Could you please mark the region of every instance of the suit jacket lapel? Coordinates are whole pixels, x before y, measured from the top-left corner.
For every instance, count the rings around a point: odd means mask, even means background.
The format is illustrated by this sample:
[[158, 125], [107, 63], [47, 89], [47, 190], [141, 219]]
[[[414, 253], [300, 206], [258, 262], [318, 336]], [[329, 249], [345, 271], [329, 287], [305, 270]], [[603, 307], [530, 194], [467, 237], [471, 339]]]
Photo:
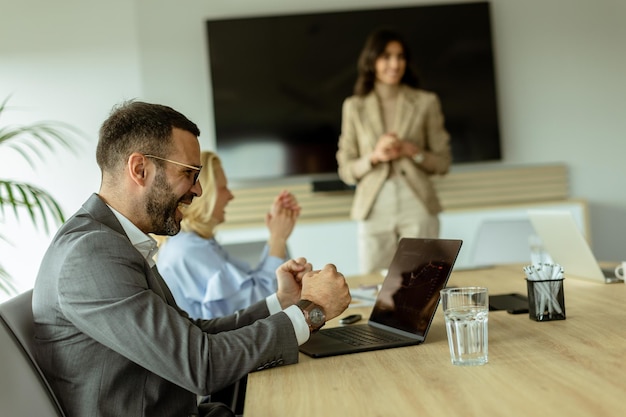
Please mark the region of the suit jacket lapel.
[[164, 280], [160, 274], [156, 265], [151, 268], [151, 272], [156, 282], [157, 283], [150, 288], [170, 305], [175, 306], [176, 304], [172, 294], [169, 288]]
[[381, 135], [385, 132], [382, 117], [380, 105], [376, 95], [372, 90], [364, 99], [365, 118], [364, 123], [368, 123], [370, 127], [370, 131], [374, 133], [372, 137], [373, 140], [372, 147], [375, 146], [376, 142]]
[[99, 196], [94, 193], [90, 197], [83, 205], [83, 209], [89, 213], [93, 218], [117, 232], [127, 236], [122, 226], [113, 212]]
[[415, 105], [407, 99], [404, 88], [402, 88], [399, 93], [399, 94], [396, 106], [396, 121], [395, 119], [396, 132], [399, 138], [405, 139], [410, 127], [415, 109], [414, 110]]
[[[115, 215], [102, 199], [95, 193], [83, 204], [83, 209], [89, 213], [93, 218], [117, 232], [128, 238], [122, 226]], [[149, 281], [149, 285], [152, 290], [171, 305], [176, 305], [167, 285], [157, 270], [156, 266], [151, 268], [146, 260], [144, 262], [146, 270], [150, 270], [150, 273], [146, 272], [146, 276]]]

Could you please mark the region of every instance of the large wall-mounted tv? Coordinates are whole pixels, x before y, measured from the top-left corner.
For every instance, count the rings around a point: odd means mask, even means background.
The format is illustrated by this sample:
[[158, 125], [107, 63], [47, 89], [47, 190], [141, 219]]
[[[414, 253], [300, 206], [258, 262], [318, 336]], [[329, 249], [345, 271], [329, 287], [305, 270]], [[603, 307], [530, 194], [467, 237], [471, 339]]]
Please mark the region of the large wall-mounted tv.
[[422, 88], [436, 92], [440, 97], [447, 128], [450, 133], [454, 164], [501, 160], [500, 137], [489, 2], [467, 3], [324, 13], [237, 18], [207, 21], [207, 31], [217, 148], [229, 178], [233, 180], [267, 179], [295, 176], [318, 176], [337, 172], [335, 154], [340, 133], [342, 101], [351, 95], [356, 77], [356, 61], [369, 33], [380, 27], [394, 28], [404, 35], [411, 48], [412, 60], [410, 64], [418, 74]]

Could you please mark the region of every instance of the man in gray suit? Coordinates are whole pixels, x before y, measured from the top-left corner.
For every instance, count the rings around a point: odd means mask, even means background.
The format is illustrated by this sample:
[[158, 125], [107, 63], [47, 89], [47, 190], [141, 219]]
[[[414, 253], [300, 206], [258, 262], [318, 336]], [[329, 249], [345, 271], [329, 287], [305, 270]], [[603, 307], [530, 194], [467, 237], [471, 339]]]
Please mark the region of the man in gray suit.
[[197, 396], [210, 394], [243, 378], [251, 371], [298, 362], [298, 347], [327, 320], [342, 314], [351, 300], [344, 277], [330, 264], [317, 271], [303, 258], [288, 261], [277, 270], [278, 291], [266, 299], [231, 316], [210, 320], [193, 320], [177, 306], [168, 288], [155, 267], [153, 258], [157, 245], [148, 233], [174, 235], [178, 233], [185, 206], [203, 191], [196, 177], [201, 168], [197, 126], [180, 113], [166, 106], [131, 101], [116, 108], [101, 127], [96, 158], [102, 172], [101, 188], [58, 231], [43, 259], [33, 292], [33, 306], [37, 359], [68, 417], [170, 416], [175, 417], [198, 415]]

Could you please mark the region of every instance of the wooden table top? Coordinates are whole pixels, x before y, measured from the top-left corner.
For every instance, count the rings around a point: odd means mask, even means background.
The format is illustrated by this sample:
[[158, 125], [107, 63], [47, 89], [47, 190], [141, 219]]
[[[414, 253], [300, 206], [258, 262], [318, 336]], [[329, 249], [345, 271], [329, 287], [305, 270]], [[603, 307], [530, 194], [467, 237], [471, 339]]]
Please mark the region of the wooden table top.
[[[421, 345], [316, 359], [300, 354], [299, 364], [274, 368], [249, 374], [244, 413], [245, 417], [308, 416], [511, 416], [623, 416], [626, 410], [626, 287], [623, 283], [608, 285], [565, 277], [564, 282], [566, 321], [537, 322], [529, 319], [528, 314], [513, 315], [503, 311], [492, 311], [489, 315], [489, 363], [483, 366], [465, 367], [451, 365], [442, 310], [438, 309], [425, 343]], [[458, 286], [477, 285], [488, 287], [491, 295], [515, 292], [526, 295], [526, 280], [520, 264], [480, 270], [453, 272], [449, 284]], [[380, 275], [347, 278], [351, 287], [383, 281]], [[366, 321], [372, 307], [360, 307], [355, 303], [342, 316], [355, 312], [362, 313]], [[337, 325], [337, 318], [327, 325]]]

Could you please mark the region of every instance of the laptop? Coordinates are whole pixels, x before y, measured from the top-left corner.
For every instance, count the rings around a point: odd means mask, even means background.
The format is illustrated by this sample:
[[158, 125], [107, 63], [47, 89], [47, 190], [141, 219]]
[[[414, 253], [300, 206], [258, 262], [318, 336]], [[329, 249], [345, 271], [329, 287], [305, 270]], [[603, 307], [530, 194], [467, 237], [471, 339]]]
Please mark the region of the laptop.
[[317, 358], [420, 344], [424, 342], [439, 303], [440, 295], [439, 291], [445, 287], [462, 244], [462, 240], [444, 239], [401, 238], [396, 251], [376, 300], [367, 324], [359, 324], [323, 329], [312, 335], [306, 343], [300, 346], [300, 351], [312, 357]]
[[473, 243], [472, 264], [485, 267], [503, 264], [520, 263], [527, 263], [530, 257], [529, 246], [529, 237], [535, 233], [532, 225], [527, 218], [512, 218], [510, 219], [486, 219], [480, 225]]
[[624, 282], [615, 276], [613, 268], [607, 269], [602, 269], [592, 252], [588, 243], [578, 227], [570, 211], [540, 210], [530, 210], [528, 214], [532, 224], [544, 247], [554, 262], [560, 264], [563, 268], [565, 277], [570, 276], [605, 283]]

